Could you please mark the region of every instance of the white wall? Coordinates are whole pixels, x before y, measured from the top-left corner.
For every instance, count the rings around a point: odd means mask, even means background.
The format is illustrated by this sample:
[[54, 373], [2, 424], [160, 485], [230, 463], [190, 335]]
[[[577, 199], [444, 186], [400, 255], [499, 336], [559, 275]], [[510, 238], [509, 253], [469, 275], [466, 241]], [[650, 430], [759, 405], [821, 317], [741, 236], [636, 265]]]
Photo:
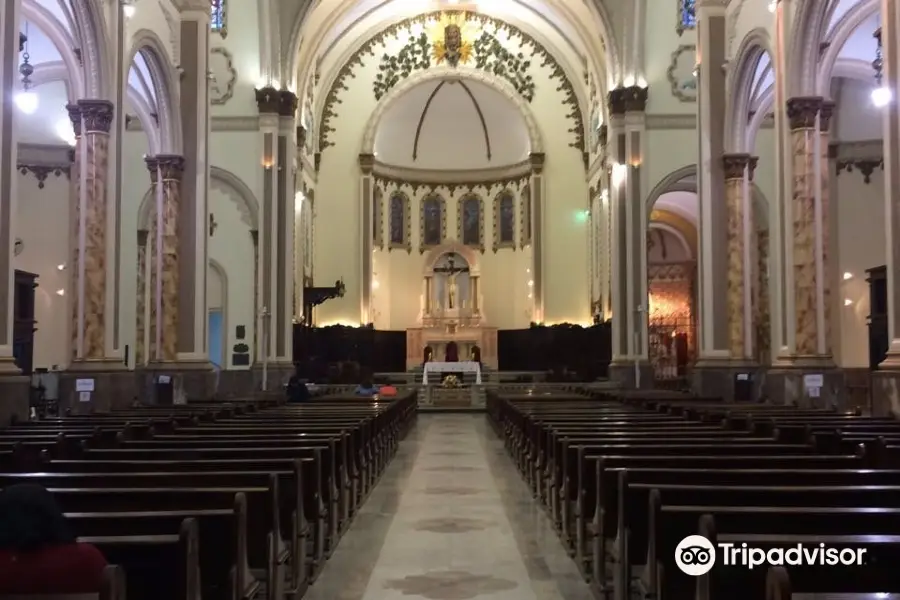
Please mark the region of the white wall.
[[[14, 236], [23, 240], [23, 252], [13, 259], [13, 268], [30, 272], [38, 275], [35, 303], [36, 332], [34, 341], [33, 366], [37, 368], [58, 365], [62, 368], [68, 365], [70, 345], [67, 340], [71, 318], [69, 298], [69, 217], [71, 201], [69, 180], [65, 175], [58, 177], [51, 174], [45, 181], [43, 189], [39, 189], [38, 182], [33, 174], [18, 173]], [[58, 265], [65, 265], [66, 269], [59, 271]], [[63, 290], [63, 295], [58, 295], [57, 290]]]

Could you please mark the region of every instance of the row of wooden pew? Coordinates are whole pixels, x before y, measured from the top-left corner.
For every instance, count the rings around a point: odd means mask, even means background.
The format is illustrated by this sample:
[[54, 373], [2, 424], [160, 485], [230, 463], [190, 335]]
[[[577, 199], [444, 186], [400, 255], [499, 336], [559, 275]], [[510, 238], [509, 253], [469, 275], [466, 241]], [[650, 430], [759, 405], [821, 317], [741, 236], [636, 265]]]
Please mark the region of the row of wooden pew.
[[[544, 506], [565, 545], [599, 596], [627, 600], [638, 593], [647, 598], [682, 600], [787, 599], [794, 593], [900, 593], [900, 580], [895, 567], [900, 559], [900, 470], [896, 452], [900, 441], [900, 423], [890, 418], [872, 418], [826, 410], [752, 404], [728, 404], [671, 394], [624, 392], [614, 394], [488, 395], [488, 416], [535, 495]], [[722, 543], [761, 549], [817, 548], [860, 549], [863, 565], [759, 565], [752, 569], [722, 564]], [[680, 541], [691, 535], [704, 535], [719, 552], [719, 561], [707, 574], [692, 577], [679, 570], [675, 556]]]
[[95, 544], [125, 575], [111, 568], [108, 579], [113, 598], [127, 594], [128, 600], [270, 600], [299, 599], [316, 577], [416, 418], [416, 395], [408, 394], [386, 401], [347, 397], [322, 398], [299, 405], [240, 403], [135, 408], [120, 412], [19, 423], [0, 431], [0, 487], [26, 482], [38, 483], [51, 490], [81, 540]]

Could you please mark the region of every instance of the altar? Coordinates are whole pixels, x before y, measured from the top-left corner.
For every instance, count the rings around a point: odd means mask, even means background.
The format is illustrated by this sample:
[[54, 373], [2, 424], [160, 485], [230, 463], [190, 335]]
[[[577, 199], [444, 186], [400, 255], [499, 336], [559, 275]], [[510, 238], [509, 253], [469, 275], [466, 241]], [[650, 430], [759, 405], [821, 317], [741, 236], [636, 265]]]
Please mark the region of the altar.
[[458, 361], [480, 360], [481, 364], [494, 369], [498, 367], [497, 346], [497, 328], [488, 326], [480, 290], [481, 273], [477, 253], [470, 248], [456, 242], [449, 242], [432, 250], [426, 259], [418, 319], [420, 327], [407, 329], [407, 369], [412, 369], [426, 362], [426, 354], [434, 361], [447, 361], [449, 347], [455, 346]]
[[463, 362], [431, 362], [425, 363], [423, 370], [423, 378], [422, 383], [428, 386], [430, 377], [436, 374], [439, 378], [441, 373], [475, 373], [476, 379], [475, 383], [479, 386], [482, 382], [480, 363], [472, 361], [465, 361]]

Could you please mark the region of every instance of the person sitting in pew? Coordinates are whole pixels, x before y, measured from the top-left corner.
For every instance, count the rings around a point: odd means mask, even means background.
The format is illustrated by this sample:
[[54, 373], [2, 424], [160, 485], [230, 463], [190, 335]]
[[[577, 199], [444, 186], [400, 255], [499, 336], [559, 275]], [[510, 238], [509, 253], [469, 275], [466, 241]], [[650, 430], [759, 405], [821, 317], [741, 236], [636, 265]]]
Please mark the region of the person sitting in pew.
[[372, 378], [368, 374], [362, 378], [362, 382], [356, 387], [355, 394], [359, 396], [373, 396], [379, 393], [379, 389], [373, 382]]
[[291, 377], [286, 387], [287, 394], [289, 403], [302, 403], [310, 399], [310, 393], [305, 380], [300, 377], [300, 368], [299, 364], [295, 366], [295, 372]]
[[37, 484], [16, 484], [0, 491], [0, 595], [17, 594], [86, 594], [99, 592], [102, 586], [103, 573], [108, 561], [94, 545], [78, 543], [56, 501], [47, 489]]

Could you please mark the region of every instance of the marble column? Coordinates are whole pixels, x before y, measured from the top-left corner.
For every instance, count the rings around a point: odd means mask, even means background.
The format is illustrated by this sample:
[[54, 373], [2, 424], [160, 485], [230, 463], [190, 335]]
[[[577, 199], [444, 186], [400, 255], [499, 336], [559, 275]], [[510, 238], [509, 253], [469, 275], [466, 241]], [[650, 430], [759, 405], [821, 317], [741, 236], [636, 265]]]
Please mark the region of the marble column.
[[646, 241], [648, 214], [643, 195], [642, 180], [644, 133], [646, 129], [645, 112], [648, 96], [647, 88], [634, 86], [625, 88], [616, 88], [609, 93], [608, 158], [609, 165], [612, 239], [612, 317], [613, 357], [610, 367], [610, 378], [627, 387], [647, 387], [653, 385], [653, 374], [650, 368], [648, 350], [648, 295]]
[[177, 360], [179, 325], [178, 300], [180, 286], [179, 277], [180, 272], [178, 227], [181, 204], [181, 182], [185, 161], [181, 156], [159, 155], [145, 159], [150, 172], [155, 204], [150, 216], [147, 256], [150, 267], [149, 290], [149, 342], [148, 363], [173, 363]]
[[0, 96], [0, 177], [0, 276], [4, 283], [0, 289], [4, 290], [0, 295], [0, 426], [6, 424], [11, 416], [25, 419], [28, 415], [29, 378], [21, 376], [13, 358], [14, 333], [13, 329], [14, 285], [13, 245], [15, 236], [12, 223], [17, 195], [17, 146], [14, 90], [18, 89], [21, 78], [18, 73], [20, 45], [21, 0], [0, 0], [0, 82], [4, 91]]
[[75, 204], [71, 213], [73, 225], [71, 272], [72, 340], [72, 362], [69, 369], [105, 370], [123, 367], [119, 359], [107, 356], [105, 328], [112, 323], [113, 316], [106, 311], [107, 283], [107, 189], [109, 134], [115, 106], [107, 100], [83, 99], [67, 106], [76, 136], [74, 172]]
[[[296, 129], [294, 119], [298, 104], [297, 96], [289, 91], [267, 87], [256, 90], [256, 99], [260, 117], [260, 130], [262, 137], [263, 198], [260, 214], [259, 245], [260, 266], [257, 281], [257, 327], [262, 332], [258, 339], [267, 346], [255, 354], [259, 362], [266, 356], [272, 369], [290, 370], [293, 352], [292, 340], [293, 292], [293, 226], [295, 191], [295, 141]], [[268, 311], [270, 318], [261, 317], [262, 310]]]
[[148, 358], [147, 319], [149, 307], [147, 300], [148, 290], [147, 286], [148, 276], [148, 267], [147, 252], [149, 230], [139, 230], [137, 236], [137, 259], [136, 316], [135, 357], [135, 367], [145, 366]]
[[769, 280], [770, 276], [769, 259], [770, 234], [768, 228], [758, 228], [755, 235], [757, 264], [755, 271], [756, 281], [753, 313], [754, 317], [757, 362], [762, 365], [767, 365], [771, 363], [771, 342], [770, 291]]
[[425, 276], [425, 302], [424, 311], [426, 316], [430, 315], [432, 310], [433, 303], [432, 299], [433, 291], [433, 276]]
[[817, 366], [830, 359], [830, 348], [824, 327], [826, 312], [824, 290], [826, 282], [825, 276], [827, 211], [827, 199], [822, 197], [819, 119], [823, 104], [821, 97], [799, 97], [788, 100], [788, 116], [790, 120], [793, 155], [792, 166], [793, 177], [790, 227], [791, 253], [789, 288], [789, 314], [793, 332], [793, 344], [789, 343], [790, 361], [796, 364], [808, 363]]
[[532, 320], [537, 323], [542, 323], [544, 318], [544, 254], [543, 250], [544, 196], [544, 181], [543, 173], [545, 158], [544, 153], [533, 153], [530, 155], [531, 169], [530, 185], [531, 219], [530, 223], [532, 230], [531, 240], [532, 254]]
[[727, 248], [727, 301], [728, 343], [729, 359], [744, 362], [753, 359], [753, 298], [752, 293], [754, 289], [752, 255], [753, 207], [748, 188], [758, 159], [747, 154], [726, 154], [723, 158], [725, 189]]
[[208, 310], [206, 298], [208, 271], [209, 217], [208, 202], [210, 162], [209, 157], [210, 123], [209, 82], [210, 17], [209, 3], [198, 0], [184, 0], [182, 4], [180, 29], [181, 51], [180, 107], [182, 126], [182, 144], [184, 163], [178, 219], [178, 280], [181, 284], [177, 298], [177, 357], [182, 369], [196, 368], [206, 374], [188, 385], [197, 386], [187, 390], [191, 394], [208, 395], [214, 382], [209, 361], [207, 344]]
[[883, 83], [892, 93], [893, 101], [884, 107], [883, 128], [885, 193], [886, 251], [888, 310], [888, 332], [889, 346], [887, 356], [873, 375], [873, 397], [876, 401], [875, 410], [878, 414], [900, 416], [900, 277], [897, 272], [900, 267], [900, 189], [900, 23], [900, 7], [896, 0], [884, 0], [882, 4], [881, 21], [884, 63], [883, 68]]
[[[260, 271], [259, 258], [259, 234], [258, 230], [251, 230], [250, 233], [252, 239], [253, 249], [253, 282], [259, 282]], [[260, 338], [260, 331], [258, 326], [253, 328], [252, 363], [254, 364], [262, 360], [260, 349], [258, 342]], [[254, 315], [259, 315], [260, 311], [259, 303], [260, 293], [254, 293]], [[258, 283], [254, 285], [258, 288]]]
[[359, 239], [361, 240], [362, 250], [360, 281], [362, 282], [360, 300], [361, 324], [371, 323], [372, 303], [373, 241], [372, 237], [374, 213], [374, 196], [375, 184], [373, 173], [375, 159], [373, 154], [360, 154], [358, 158], [360, 169], [360, 209], [361, 213]]

